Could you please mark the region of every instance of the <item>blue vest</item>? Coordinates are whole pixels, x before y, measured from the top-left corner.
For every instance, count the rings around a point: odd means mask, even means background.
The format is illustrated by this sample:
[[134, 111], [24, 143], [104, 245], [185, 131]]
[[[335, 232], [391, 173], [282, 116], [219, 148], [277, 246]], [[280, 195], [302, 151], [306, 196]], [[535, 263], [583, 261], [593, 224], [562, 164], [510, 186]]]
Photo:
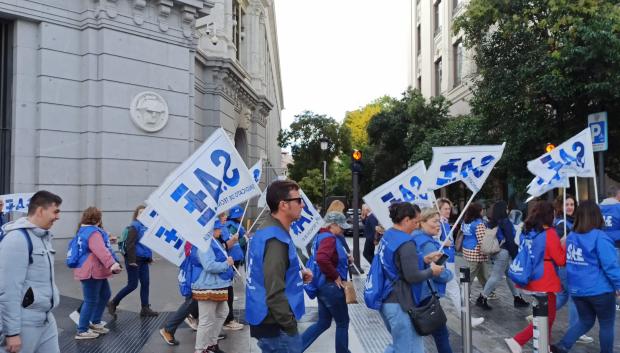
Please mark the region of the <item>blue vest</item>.
[[136, 229], [138, 236], [136, 243], [136, 256], [143, 258], [150, 259], [153, 257], [151, 249], [146, 246], [140, 242], [147, 228], [138, 220], [133, 220], [130, 226]]
[[[392, 291], [394, 283], [399, 277], [399, 272], [394, 260], [397, 251], [406, 241], [413, 241], [412, 236], [404, 232], [391, 227], [384, 234], [381, 240], [381, 245], [378, 255], [383, 266], [385, 277], [383, 289], [383, 295], [386, 299]], [[421, 295], [421, 284], [412, 284], [411, 289], [415, 304], [419, 304], [418, 299]], [[418, 255], [418, 262], [419, 268], [423, 268], [423, 259]]]
[[[440, 237], [440, 241], [443, 243], [448, 235], [449, 232], [451, 228], [451, 225], [446, 221], [442, 220], [440, 224], [441, 230]], [[450, 263], [454, 263], [455, 261], [455, 255], [456, 251], [455, 250], [454, 241], [452, 241], [452, 245], [443, 249], [444, 253], [448, 255], [449, 256], [448, 261]]]
[[274, 225], [258, 230], [249, 244], [248, 255], [248, 267], [246, 291], [246, 320], [251, 325], [258, 325], [264, 320], [268, 313], [268, 309], [266, 299], [266, 292], [264, 280], [263, 265], [264, 254], [267, 241], [274, 238], [288, 246], [288, 252], [289, 266], [285, 274], [285, 278], [286, 284], [285, 293], [294, 316], [298, 320], [304, 315], [305, 311], [304, 300], [303, 281], [299, 273], [300, 268], [295, 246], [289, 234], [279, 226]]
[[531, 238], [530, 249], [530, 255], [533, 262], [533, 269], [531, 280], [537, 280], [543, 277], [544, 273], [544, 259], [546, 244], [547, 230], [543, 230], [541, 233], [535, 230], [531, 230], [526, 236], [524, 240], [527, 241]]
[[[313, 247], [313, 252], [314, 258], [319, 247], [320, 243], [325, 239], [329, 237], [335, 238], [335, 242], [336, 248], [338, 255], [338, 261], [337, 270], [340, 275], [341, 279], [346, 281], [348, 272], [348, 257], [346, 251], [343, 246], [340, 240], [333, 234], [329, 232], [325, 232], [323, 233], [319, 233], [314, 242]], [[317, 289], [319, 289], [327, 280], [326, 276], [323, 273], [319, 271], [319, 280], [317, 283]]]
[[102, 229], [96, 226], [92, 225], [82, 226], [80, 227], [76, 236], [77, 238], [77, 243], [83, 248], [80, 252], [81, 255], [79, 261], [78, 268], [81, 267], [88, 257], [91, 252], [88, 246], [88, 242], [91, 235], [95, 232], [99, 232], [102, 236], [105, 246], [113, 257], [118, 263], [118, 260], [111, 246], [108, 234]]
[[[604, 231], [598, 229], [594, 229], [589, 232], [584, 234], [572, 232], [568, 235], [566, 243], [567, 251], [567, 275], [569, 294], [575, 296], [591, 296], [614, 292], [616, 289], [620, 288], [620, 267], [617, 260], [614, 261], [615, 250], [612, 245], [612, 241]], [[606, 264], [602, 263], [604, 260]]]
[[620, 203], [616, 204], [606, 205], [599, 205], [605, 222], [603, 230], [608, 234], [613, 241], [617, 243], [620, 242]]
[[[504, 233], [503, 228], [500, 223], [499, 225], [498, 223], [498, 228], [497, 233], [496, 235], [499, 243], [500, 243], [505, 240], [506, 237]], [[513, 239], [514, 239], [516, 232], [514, 225], [510, 222], [509, 221], [505, 221], [506, 224], [509, 224], [512, 230], [512, 234], [511, 235]]]
[[187, 256], [181, 265], [178, 277], [179, 283], [179, 288], [182, 296], [186, 297], [190, 297], [192, 294], [192, 285], [199, 277], [203, 269], [203, 268], [198, 255], [198, 248], [192, 246], [189, 256]]
[[474, 250], [478, 244], [478, 241], [476, 235], [476, 229], [478, 225], [483, 223], [482, 219], [479, 218], [468, 224], [464, 223], [463, 224], [461, 229], [464, 235], [463, 241], [462, 245], [464, 249]]
[[[216, 262], [226, 262], [228, 254], [224, 252], [227, 250], [221, 251], [225, 248], [222, 244], [218, 245], [216, 242], [220, 240], [213, 238], [210, 243], [211, 249], [214, 253]], [[234, 270], [229, 266], [226, 271], [222, 272], [218, 274], [221, 279], [228, 281], [233, 279], [234, 275]], [[199, 263], [201, 261], [198, 259]]]
[[[232, 220], [228, 220], [225, 225], [225, 226], [222, 230], [222, 238], [224, 241], [228, 241], [232, 235], [238, 232], [239, 233], [239, 237], [243, 237], [245, 234], [245, 229], [238, 223]], [[230, 255], [234, 261], [242, 261], [244, 258], [244, 254], [239, 243], [240, 242], [236, 242], [229, 251]], [[217, 220], [216, 219], [216, 223], [221, 221]]]
[[[434, 247], [434, 251], [438, 251], [441, 245], [429, 235], [422, 231], [416, 231], [413, 238], [416, 244], [419, 259], [424, 257], [423, 248], [427, 243], [431, 243]], [[446, 283], [440, 283], [433, 281], [431, 281], [436, 289], [440, 296], [444, 296], [446, 289]], [[422, 260], [423, 267], [420, 267], [426, 269], [431, 265], [425, 264]], [[447, 269], [444, 270], [447, 271]]]

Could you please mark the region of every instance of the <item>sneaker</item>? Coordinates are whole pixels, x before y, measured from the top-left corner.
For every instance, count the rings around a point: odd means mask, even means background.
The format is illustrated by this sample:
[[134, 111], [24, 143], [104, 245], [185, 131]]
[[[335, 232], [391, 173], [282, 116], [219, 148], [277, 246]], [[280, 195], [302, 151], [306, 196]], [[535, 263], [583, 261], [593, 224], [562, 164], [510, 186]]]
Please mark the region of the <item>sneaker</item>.
[[220, 333], [218, 336], [218, 341], [221, 340], [228, 338], [226, 337], [228, 336], [224, 333]]
[[529, 323], [533, 322], [533, 315], [529, 315], [527, 316], [526, 317], [526, 321], [530, 322]]
[[522, 347], [512, 338], [506, 338], [504, 340], [511, 353], [522, 353]]
[[198, 320], [194, 318], [190, 315], [189, 315], [185, 318], [184, 322], [194, 331], [197, 331], [198, 325]]
[[160, 335], [163, 339], [168, 345], [173, 346], [179, 345], [179, 342], [175, 339], [173, 334], [169, 333], [165, 328], [163, 328], [159, 330]]
[[145, 305], [147, 306], [143, 306], [140, 313], [140, 316], [145, 317], [155, 317], [159, 315], [160, 314], [154, 311], [150, 308], [150, 305]]
[[95, 339], [97, 338], [101, 335], [90, 330], [87, 330], [89, 331], [79, 333], [79, 331], [74, 338], [77, 340], [80, 340]]
[[492, 310], [492, 307], [489, 306], [487, 302], [487, 298], [485, 298], [481, 293], [476, 301], [476, 306], [480, 307], [483, 309], [488, 311]]
[[223, 329], [226, 330], [232, 330], [236, 331], [237, 330], [242, 330], [244, 327], [244, 325], [237, 322], [238, 321], [233, 320], [229, 322], [225, 324], [224, 323]]
[[523, 297], [519, 296], [515, 296], [514, 299], [514, 307], [517, 308], [525, 308], [530, 306], [530, 303], [523, 299]]
[[499, 298], [496, 294], [495, 292], [491, 292], [489, 296], [488, 295], [487, 300], [495, 300]]
[[485, 319], [482, 317], [477, 318], [475, 317], [471, 317], [471, 324], [472, 328], [474, 328], [484, 323]]
[[79, 321], [80, 315], [77, 311], [73, 311], [69, 316], [69, 317], [77, 326], [79, 323]]
[[117, 308], [117, 304], [114, 304], [111, 300], [107, 305], [108, 313], [115, 318], [117, 317], [117, 312], [116, 314]]
[[102, 323], [96, 324], [92, 324], [92, 322], [89, 326], [90, 331], [94, 332], [101, 335], [109, 333], [110, 330], [107, 328]]
[[586, 335], [583, 335], [578, 338], [577, 342], [580, 343], [588, 344], [593, 342], [595, 340], [591, 337]]

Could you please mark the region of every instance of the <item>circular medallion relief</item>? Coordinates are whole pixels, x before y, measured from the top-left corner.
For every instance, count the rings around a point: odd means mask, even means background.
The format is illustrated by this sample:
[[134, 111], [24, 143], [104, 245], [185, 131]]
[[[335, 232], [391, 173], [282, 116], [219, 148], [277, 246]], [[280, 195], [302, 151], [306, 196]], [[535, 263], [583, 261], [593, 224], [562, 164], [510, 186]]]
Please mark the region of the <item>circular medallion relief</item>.
[[160, 95], [154, 92], [145, 91], [138, 94], [132, 100], [130, 107], [130, 114], [133, 122], [140, 128], [148, 132], [156, 132], [162, 129], [167, 124], [169, 116], [167, 103]]

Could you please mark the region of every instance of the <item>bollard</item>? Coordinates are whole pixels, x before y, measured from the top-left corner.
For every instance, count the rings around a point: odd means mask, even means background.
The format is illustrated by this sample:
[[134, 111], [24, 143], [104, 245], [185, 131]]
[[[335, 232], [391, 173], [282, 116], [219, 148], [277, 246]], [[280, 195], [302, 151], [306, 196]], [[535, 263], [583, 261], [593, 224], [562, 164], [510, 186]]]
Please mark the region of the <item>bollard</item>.
[[547, 296], [535, 296], [535, 304], [533, 307], [533, 339], [534, 353], [549, 353], [549, 335], [548, 312], [548, 300]]
[[460, 268], [461, 297], [461, 317], [462, 335], [462, 339], [463, 353], [472, 353], [472, 336], [471, 317], [469, 295], [470, 297], [470, 284], [471, 280], [470, 275], [470, 268]]

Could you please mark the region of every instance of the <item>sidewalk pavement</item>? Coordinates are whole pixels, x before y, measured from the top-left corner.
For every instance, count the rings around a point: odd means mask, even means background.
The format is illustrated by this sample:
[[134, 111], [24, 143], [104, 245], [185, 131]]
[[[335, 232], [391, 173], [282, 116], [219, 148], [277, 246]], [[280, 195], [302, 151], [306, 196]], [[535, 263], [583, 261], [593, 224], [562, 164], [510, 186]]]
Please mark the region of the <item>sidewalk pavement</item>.
[[[119, 352], [128, 353], [193, 352], [195, 333], [183, 323], [179, 328], [175, 337], [182, 343], [178, 346], [168, 346], [161, 338], [158, 331], [163, 325], [167, 316], [176, 310], [183, 300], [178, 291], [177, 277], [178, 269], [165, 260], [157, 258], [151, 268], [150, 300], [153, 309], [162, 313], [156, 318], [140, 318], [139, 289], [130, 294], [119, 306], [119, 317], [115, 322], [106, 313], [103, 319], [109, 322], [110, 334], [96, 340], [76, 342], [73, 338], [75, 331], [75, 326], [68, 315], [79, 306], [82, 294], [79, 282], [73, 279], [72, 271], [64, 265], [64, 251], [67, 242], [59, 241], [56, 247], [58, 256], [55, 264], [57, 284], [62, 293], [61, 305], [55, 312], [59, 328], [62, 353]], [[473, 331], [474, 352], [491, 353], [504, 353], [508, 351], [502, 339], [513, 335], [527, 325], [525, 317], [531, 314], [531, 309], [515, 309], [512, 304], [512, 298], [505, 284], [500, 285], [496, 291], [499, 299], [488, 302], [494, 309], [486, 313], [473, 304], [480, 290], [480, 285], [476, 281], [472, 285], [472, 316], [482, 316], [486, 319], [485, 323]], [[350, 352], [355, 353], [382, 353], [391, 339], [378, 312], [368, 309], [363, 302], [363, 291], [365, 275], [354, 278], [359, 304], [348, 305], [351, 321], [349, 332]], [[229, 336], [220, 342], [220, 347], [228, 353], [260, 352], [254, 339], [249, 336], [249, 328], [247, 325], [242, 331], [224, 331]], [[454, 352], [462, 351], [460, 334], [461, 328], [455, 309], [449, 301], [442, 299], [442, 306], [447, 315], [451, 344]], [[335, 324], [334, 324], [305, 352], [312, 353], [334, 352]], [[241, 280], [234, 283], [236, 299], [234, 303], [236, 319], [244, 324], [245, 292]], [[317, 320], [317, 302], [306, 299], [306, 314], [299, 323], [301, 332]], [[577, 344], [570, 352], [583, 353], [598, 352], [598, 325], [588, 334], [596, 340], [590, 344]], [[558, 314], [553, 333], [555, 342], [567, 329], [567, 309], [562, 309]], [[110, 280], [113, 296], [126, 284], [126, 274], [122, 273]], [[425, 337], [425, 352], [436, 352], [432, 337]], [[362, 269], [367, 272], [370, 265], [362, 258]], [[620, 352], [620, 339], [616, 339], [615, 351]], [[524, 352], [532, 352], [532, 346], [524, 346]], [[464, 261], [459, 257], [457, 261], [457, 268]]]

